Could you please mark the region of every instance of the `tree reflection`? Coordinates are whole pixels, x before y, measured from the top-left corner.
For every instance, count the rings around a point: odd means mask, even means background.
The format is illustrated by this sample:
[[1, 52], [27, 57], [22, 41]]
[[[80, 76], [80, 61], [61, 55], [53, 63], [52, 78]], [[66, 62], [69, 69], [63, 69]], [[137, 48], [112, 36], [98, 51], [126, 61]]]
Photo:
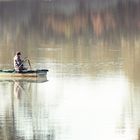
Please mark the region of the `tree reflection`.
[[[92, 34], [92, 37], [105, 37], [111, 34], [115, 37], [120, 34], [124, 34], [121, 32], [124, 31], [128, 33], [133, 32], [133, 33], [137, 32], [140, 28], [140, 19], [139, 14], [140, 10], [140, 2], [131, 1], [121, 2], [119, 1], [116, 5], [110, 6], [109, 5], [103, 8], [98, 10], [95, 8], [89, 6], [91, 2], [85, 1], [81, 1], [71, 2], [68, 4], [64, 2], [56, 3], [58, 2], [52, 2], [48, 3], [47, 1], [41, 1], [34, 1], [26, 2], [22, 1], [18, 2], [17, 1], [9, 2], [0, 2], [0, 11], [1, 9], [0, 18], [0, 27], [1, 32], [0, 39], [2, 44], [8, 46], [27, 46], [31, 44], [33, 40], [39, 43], [41, 39], [42, 40], [46, 40], [58, 38], [67, 39], [75, 39], [75, 35], [78, 39], [81, 36], [87, 37], [85, 36]], [[75, 10], [72, 12], [66, 10], [71, 9], [75, 6]], [[66, 8], [62, 13], [62, 6]], [[53, 6], [56, 8], [54, 10]], [[69, 14], [65, 13], [69, 12]], [[15, 34], [15, 36], [12, 35]]]

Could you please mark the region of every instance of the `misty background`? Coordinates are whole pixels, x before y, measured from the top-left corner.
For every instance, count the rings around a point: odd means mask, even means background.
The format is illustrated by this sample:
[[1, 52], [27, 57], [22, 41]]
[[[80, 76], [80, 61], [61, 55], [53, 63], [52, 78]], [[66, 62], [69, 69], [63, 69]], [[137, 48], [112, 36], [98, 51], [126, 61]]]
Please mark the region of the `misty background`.
[[[32, 57], [39, 55], [35, 50], [41, 48], [52, 48], [61, 47], [65, 48], [69, 46], [74, 46], [75, 49], [77, 45], [78, 46], [91, 46], [89, 47], [98, 46], [94, 44], [103, 44], [103, 46], [115, 46], [119, 47], [123, 45], [131, 44], [131, 46], [139, 47], [140, 29], [140, 1], [136, 0], [97, 0], [70, 0], [72, 1], [64, 0], [0, 0], [0, 48], [2, 49], [0, 57], [1, 61], [5, 63], [8, 59], [10, 64], [13, 61], [9, 58], [14, 56], [15, 52], [19, 50], [28, 55]], [[3, 58], [2, 56], [3, 50], [9, 53], [9, 56]], [[44, 55], [49, 56], [48, 52]]]
[[32, 40], [41, 42], [45, 43], [51, 40], [55, 40], [59, 39], [70, 40], [77, 39], [80, 37], [88, 38], [88, 40], [96, 38], [100, 39], [109, 37], [111, 35], [115, 36], [129, 35], [133, 33], [135, 37], [139, 34], [140, 24], [140, 2], [135, 0], [131, 1], [125, 0], [127, 1], [115, 0], [103, 0], [105, 1], [99, 0], [100, 1], [94, 0], [87, 1], [81, 0], [74, 0], [70, 1], [66, 0], [56, 0], [52, 1], [42, 0], [15, 0], [17, 1], [12, 0], [6, 1], [8, 0], [0, 1], [0, 33], [1, 46], [5, 45], [9, 47], [13, 45], [24, 46], [31, 45]]

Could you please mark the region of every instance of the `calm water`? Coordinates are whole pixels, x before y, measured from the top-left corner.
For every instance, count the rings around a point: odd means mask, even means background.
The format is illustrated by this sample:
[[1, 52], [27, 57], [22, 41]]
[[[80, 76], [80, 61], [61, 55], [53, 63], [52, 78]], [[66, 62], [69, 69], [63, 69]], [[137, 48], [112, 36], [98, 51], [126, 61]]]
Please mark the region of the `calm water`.
[[[1, 80], [0, 85], [0, 139], [3, 140], [76, 140], [86, 140], [84, 139], [93, 140], [93, 139], [100, 140], [140, 140], [140, 96], [140, 80], [139, 67], [140, 61], [139, 56], [140, 49], [137, 47], [127, 46], [125, 42], [116, 47], [108, 46], [102, 43], [91, 46], [77, 46], [77, 48], [73, 45], [69, 46], [57, 45], [52, 48], [46, 47], [40, 48], [33, 53], [37, 55], [30, 57], [33, 68], [48, 68], [49, 72], [47, 76], [48, 82], [37, 83], [28, 79], [22, 81], [14, 80]], [[1, 66], [10, 68], [11, 66], [8, 60], [5, 64], [1, 62]], [[5, 51], [8, 57], [10, 53]], [[27, 55], [24, 51], [23, 55]]]

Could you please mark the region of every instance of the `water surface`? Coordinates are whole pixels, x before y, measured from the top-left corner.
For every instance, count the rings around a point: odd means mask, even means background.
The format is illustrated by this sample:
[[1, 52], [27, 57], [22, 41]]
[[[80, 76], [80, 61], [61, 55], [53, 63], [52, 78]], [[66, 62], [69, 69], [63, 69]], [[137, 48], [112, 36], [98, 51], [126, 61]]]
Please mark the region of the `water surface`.
[[[37, 83], [26, 79], [21, 81], [15, 80], [1, 80], [0, 85], [0, 139], [4, 140], [8, 139], [9, 140], [13, 139], [16, 140], [23, 139], [28, 140], [37, 139], [44, 140], [48, 139], [53, 140], [63, 140], [70, 139], [68, 140], [87, 139], [91, 140], [93, 139], [100, 140], [105, 139], [112, 140], [139, 140], [140, 111], [139, 106], [139, 98], [140, 82], [138, 70], [139, 68], [139, 48], [131, 48], [128, 46], [122, 46], [115, 48], [101, 44], [97, 46], [79, 46], [79, 48], [73, 48], [76, 46], [67, 46], [64, 48], [61, 46], [53, 48], [39, 48], [36, 52], [38, 56], [30, 58], [33, 68], [48, 68], [49, 72], [47, 76], [48, 82]], [[8, 67], [12, 66], [7, 62]], [[1, 62], [2, 66], [6, 65]]]

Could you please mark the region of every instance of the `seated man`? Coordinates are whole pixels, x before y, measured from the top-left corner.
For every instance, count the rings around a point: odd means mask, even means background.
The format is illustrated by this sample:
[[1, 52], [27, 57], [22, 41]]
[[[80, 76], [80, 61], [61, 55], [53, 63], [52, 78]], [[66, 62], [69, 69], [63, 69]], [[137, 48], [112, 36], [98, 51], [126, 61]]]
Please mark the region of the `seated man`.
[[22, 70], [26, 70], [26, 68], [24, 68], [23, 62], [25, 61], [21, 59], [21, 53], [19, 52], [18, 51], [14, 57], [14, 68], [16, 72], [21, 72]]

